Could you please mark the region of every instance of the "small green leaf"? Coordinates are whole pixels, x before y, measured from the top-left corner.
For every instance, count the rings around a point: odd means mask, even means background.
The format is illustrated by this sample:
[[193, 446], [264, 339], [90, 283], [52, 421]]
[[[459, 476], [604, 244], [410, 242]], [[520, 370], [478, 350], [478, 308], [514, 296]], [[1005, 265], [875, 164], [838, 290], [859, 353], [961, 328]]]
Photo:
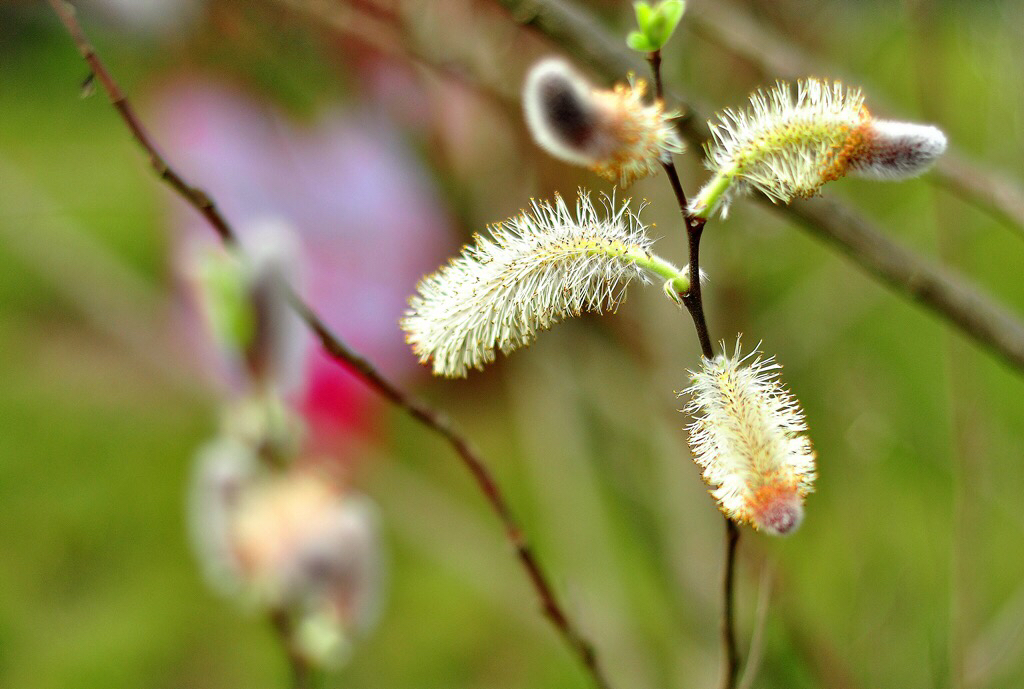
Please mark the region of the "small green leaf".
[[642, 0], [634, 3], [634, 9], [637, 20], [638, 30], [629, 34], [626, 41], [630, 47], [641, 52], [652, 52], [661, 49], [673, 34], [685, 11], [685, 0], [664, 0], [654, 7]]
[[643, 52], [647, 53], [652, 52], [657, 49], [651, 43], [645, 34], [638, 31], [631, 31], [627, 37], [627, 43], [630, 48], [639, 52]]
[[248, 299], [248, 282], [244, 267], [234, 255], [218, 252], [211, 252], [204, 256], [199, 267], [199, 280], [203, 309], [216, 339], [225, 347], [239, 352], [248, 347], [255, 333], [255, 317]]
[[650, 21], [652, 14], [652, 9], [648, 2], [641, 0], [634, 3], [634, 9], [637, 21], [637, 25], [642, 33]]
[[669, 36], [673, 32], [680, 21], [685, 11], [686, 4], [684, 0], [667, 0], [659, 6], [659, 12], [664, 16], [669, 32]]
[[665, 18], [660, 12], [656, 12], [647, 26], [645, 32], [649, 40], [652, 44], [656, 44], [659, 48], [665, 44], [667, 22]]

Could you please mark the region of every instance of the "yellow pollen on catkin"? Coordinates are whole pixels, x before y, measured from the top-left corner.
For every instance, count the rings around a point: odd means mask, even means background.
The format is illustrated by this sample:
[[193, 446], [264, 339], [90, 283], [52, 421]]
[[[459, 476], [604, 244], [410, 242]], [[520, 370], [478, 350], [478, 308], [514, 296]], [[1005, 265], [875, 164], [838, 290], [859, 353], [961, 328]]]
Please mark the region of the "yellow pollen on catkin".
[[772, 88], [751, 94], [749, 108], [742, 110], [725, 110], [709, 125], [714, 139], [706, 145], [708, 168], [715, 173], [692, 200], [689, 210], [696, 217], [707, 218], [717, 211], [724, 217], [733, 199], [745, 191], [758, 190], [774, 202], [784, 203], [816, 195], [824, 184], [850, 174], [881, 180], [901, 180], [923, 174], [947, 148], [946, 135], [935, 126], [875, 119], [863, 104], [863, 95], [859, 89], [844, 87], [841, 83], [809, 78], [798, 82], [795, 97], [789, 83], [779, 82]]
[[629, 210], [629, 202], [617, 204], [612, 196], [605, 199], [603, 213], [595, 208], [588, 194], [581, 191], [574, 213], [559, 196], [553, 203], [534, 201], [530, 210], [491, 228], [490, 236], [478, 236], [444, 267], [421, 280], [401, 324], [409, 344], [422, 363], [431, 362], [434, 374], [458, 378], [495, 360], [496, 351], [507, 353], [530, 344], [538, 334], [563, 320], [587, 312], [614, 312], [625, 297], [625, 288], [634, 280], [647, 281], [649, 272], [665, 279], [685, 279], [685, 274], [650, 253], [652, 242], [638, 216]]
[[671, 123], [672, 114], [666, 114], [664, 103], [658, 99], [649, 104], [644, 103], [648, 87], [646, 80], [634, 79], [628, 84], [617, 84], [612, 90], [594, 91], [593, 97], [599, 111], [604, 113], [611, 133], [610, 140], [616, 142], [607, 157], [595, 161], [591, 168], [596, 174], [625, 188], [637, 180], [655, 173], [668, 158], [671, 153], [682, 152], [682, 144]]
[[550, 154], [569, 163], [584, 166], [621, 187], [627, 187], [637, 180], [656, 173], [673, 154], [683, 152], [684, 146], [673, 123], [675, 112], [668, 112], [660, 98], [649, 102], [647, 81], [630, 77], [628, 83], [620, 83], [610, 89], [596, 89], [565, 60], [549, 58], [540, 61], [531, 68], [524, 83], [523, 102], [526, 122], [535, 141]]
[[809, 79], [798, 83], [795, 97], [789, 84], [780, 81], [773, 89], [753, 93], [747, 110], [726, 110], [710, 125], [714, 139], [707, 147], [707, 166], [717, 174], [695, 197], [691, 210], [700, 217], [707, 217], [718, 208], [725, 213], [731, 200], [739, 193], [750, 188], [760, 191], [776, 202], [788, 203], [794, 199], [815, 196], [824, 184], [847, 174], [853, 161], [862, 156], [870, 138], [871, 115], [863, 104], [863, 96], [858, 89], [846, 88], [841, 83]]
[[738, 342], [733, 356], [721, 355], [712, 360], [704, 359], [702, 369], [693, 373], [693, 384], [684, 392], [690, 399], [685, 411], [695, 418], [688, 427], [689, 441], [694, 457], [722, 512], [731, 519], [774, 535], [784, 535], [794, 530], [802, 522], [804, 497], [812, 490], [815, 477], [815, 454], [806, 433], [806, 423], [797, 402], [778, 380], [779, 366], [771, 359], [761, 359], [757, 351], [741, 357]]

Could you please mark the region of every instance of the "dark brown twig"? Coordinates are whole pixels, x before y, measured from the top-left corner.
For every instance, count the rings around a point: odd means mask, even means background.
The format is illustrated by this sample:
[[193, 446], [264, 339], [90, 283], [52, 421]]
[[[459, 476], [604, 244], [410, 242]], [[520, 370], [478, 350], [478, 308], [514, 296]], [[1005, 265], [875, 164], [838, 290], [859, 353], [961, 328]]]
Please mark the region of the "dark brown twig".
[[[696, 217], [689, 210], [686, 196], [673, 160], [669, 159], [662, 163], [677, 200], [688, 238], [690, 285], [688, 291], [680, 296], [693, 321], [704, 358], [713, 359], [714, 353], [704, 311], [700, 279], [699, 255], [700, 243], [707, 218]], [[724, 668], [721, 689], [734, 689], [740, 662], [735, 632], [734, 611], [734, 590], [736, 551], [740, 533], [736, 523], [723, 515], [726, 528], [726, 552], [723, 578], [721, 632]], [[648, 58], [656, 88], [656, 98], [664, 100], [664, 90], [661, 69], [661, 50], [649, 53]]]
[[[995, 354], [1019, 373], [1024, 373], [1024, 323], [1004, 306], [981, 292], [962, 276], [936, 264], [889, 238], [858, 212], [844, 203], [828, 198], [797, 202], [789, 206], [775, 206], [765, 197], [757, 197], [759, 202], [792, 219], [809, 232], [833, 245], [863, 269], [902, 296], [913, 299]], [[621, 78], [622, 74], [643, 70], [644, 61], [585, 11], [563, 0], [497, 0], [520, 23], [540, 31], [577, 59], [608, 79]], [[676, 93], [667, 93], [673, 102], [684, 104], [684, 114], [676, 120], [681, 132], [693, 146], [700, 146], [710, 135], [697, 103]]]
[[735, 615], [734, 610], [735, 568], [737, 548], [740, 535], [739, 527], [731, 520], [726, 517], [726, 554], [723, 578], [723, 613], [721, 633], [725, 654], [725, 665], [722, 682], [722, 689], [731, 689], [735, 687], [740, 665], [740, 661], [734, 626]]
[[[537, 557], [526, 539], [490, 470], [463, 436], [438, 412], [407, 394], [380, 374], [368, 360], [354, 351], [329, 329], [309, 306], [293, 294], [292, 303], [329, 355], [380, 395], [405, 411], [417, 421], [446, 440], [469, 471], [491, 507], [501, 521], [507, 536], [541, 603], [543, 612], [577, 656], [599, 689], [608, 689], [609, 685], [592, 645], [577, 629], [567, 615]], [[73, 39], [75, 44], [136, 141], [147, 153], [151, 165], [159, 177], [202, 214], [224, 242], [234, 244], [237, 236], [226, 219], [206, 193], [186, 182], [168, 163], [156, 147], [125, 96], [87, 39], [75, 15], [74, 7], [60, 0], [47, 0]], [[308, 676], [297, 655], [290, 650], [288, 654], [296, 679], [296, 686]], [[286, 631], [287, 619], [275, 614], [273, 621], [280, 634]]]

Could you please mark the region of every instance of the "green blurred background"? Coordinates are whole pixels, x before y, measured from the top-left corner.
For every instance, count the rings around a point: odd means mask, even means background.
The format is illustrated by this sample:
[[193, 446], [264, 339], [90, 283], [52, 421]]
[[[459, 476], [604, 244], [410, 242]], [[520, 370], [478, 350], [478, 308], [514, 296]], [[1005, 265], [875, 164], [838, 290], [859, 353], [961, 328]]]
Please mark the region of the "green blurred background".
[[[0, 4], [0, 687], [286, 687], [287, 666], [268, 625], [208, 591], [195, 564], [185, 529], [185, 493], [195, 452], [216, 426], [217, 396], [175, 330], [176, 283], [167, 196], [103, 96], [79, 98], [86, 68], [42, 2]], [[743, 531], [737, 596], [741, 649], [759, 636], [760, 669], [752, 686], [768, 688], [1020, 687], [1024, 681], [1024, 379], [933, 317], [881, 287], [833, 251], [759, 207], [743, 203], [704, 234], [708, 318], [715, 338], [758, 342], [785, 365], [785, 379], [807, 410], [821, 475], [800, 532], [785, 541]], [[677, 398], [699, 353], [689, 320], [654, 289], [635, 289], [617, 315], [569, 322], [468, 381], [442, 381], [407, 373], [404, 382], [449, 412], [490, 461], [572, 612], [599, 648], [616, 688], [714, 687], [720, 667], [717, 625], [723, 529], [686, 448]], [[115, 75], [150, 117], [161, 84], [187, 73], [238, 84], [301, 123], [330, 108], [373, 106], [395, 123], [409, 156], [431, 171], [433, 189], [454, 227], [440, 255], [474, 232], [557, 190], [571, 197], [578, 183], [605, 189], [586, 174], [547, 159], [529, 143], [514, 99], [525, 67], [554, 48], [514, 23], [495, 3], [471, 0], [327, 2], [213, 0], [171, 26], [98, 7], [82, 8], [83, 21]], [[492, 515], [447, 447], [407, 418], [382, 406], [350, 450], [361, 488], [380, 504], [391, 565], [381, 624], [328, 685], [357, 688], [586, 687], [589, 682], [547, 624]], [[1024, 3], [754, 1], [734, 7], [822, 65], [816, 74], [858, 81], [879, 113], [940, 124], [958, 150], [1019, 180], [1024, 149]], [[1016, 229], [953, 196], [928, 177], [895, 186], [845, 179], [827, 190], [858, 206], [896, 239], [959, 269], [1016, 312], [1024, 311], [1024, 240]], [[667, 78], [710, 103], [735, 106], [767, 78], [688, 19], [666, 53]], [[681, 261], [684, 249], [669, 188], [659, 176], [635, 185], [664, 254]], [[399, 72], [427, 100], [419, 105], [381, 95], [368, 74]], [[628, 3], [603, 2], [591, 7], [624, 36], [631, 18]], [[683, 163], [684, 184], [693, 191], [704, 176], [692, 152]], [[690, 0], [695, 17], [712, 0]]]

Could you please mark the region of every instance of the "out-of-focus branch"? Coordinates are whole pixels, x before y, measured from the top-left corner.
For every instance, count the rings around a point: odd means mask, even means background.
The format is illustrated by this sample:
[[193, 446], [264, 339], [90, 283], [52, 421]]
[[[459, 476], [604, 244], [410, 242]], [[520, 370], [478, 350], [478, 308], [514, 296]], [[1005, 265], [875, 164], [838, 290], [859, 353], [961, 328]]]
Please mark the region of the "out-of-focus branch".
[[1019, 318], [981, 292], [956, 272], [924, 259], [911, 250], [885, 237], [867, 220], [855, 210], [831, 198], [818, 198], [793, 204], [786, 213], [798, 221], [808, 232], [834, 245], [864, 269], [903, 295], [927, 307], [967, 334], [999, 355], [1019, 372], [1024, 372], [1024, 327]]
[[[1017, 316], [954, 272], [944, 268], [887, 237], [872, 223], [846, 204], [830, 198], [821, 198], [798, 202], [788, 206], [775, 206], [764, 196], [757, 199], [797, 222], [812, 234], [836, 246], [858, 265], [900, 294], [920, 303], [996, 354], [1019, 373], [1024, 373], [1024, 325]], [[640, 72], [644, 67], [643, 57], [626, 47], [624, 41], [613, 35], [590, 15], [564, 0], [498, 0], [518, 22], [542, 32], [562, 48], [609, 80], [619, 78], [629, 71]], [[706, 123], [698, 113], [700, 105], [667, 88], [666, 99], [686, 104], [684, 116], [679, 120], [680, 131], [691, 143], [698, 145], [710, 137]]]
[[[577, 629], [558, 600], [548, 577], [524, 535], [492, 473], [470, 444], [443, 415], [404, 392], [388, 380], [364, 357], [357, 353], [328, 328], [312, 309], [293, 293], [292, 303], [329, 355], [375, 391], [447, 441], [473, 477], [489, 504], [500, 520], [521, 564], [541, 602], [543, 612], [580, 660], [599, 689], [608, 689], [609, 685], [603, 673], [592, 645]], [[47, 0], [74, 40], [75, 44], [136, 141], [146, 152], [156, 173], [202, 215], [225, 243], [237, 243], [237, 235], [206, 193], [190, 184], [172, 168], [158, 150], [127, 99], [86, 37], [76, 18], [74, 8], [61, 0]], [[289, 653], [297, 683], [308, 676], [307, 668], [298, 664], [295, 654]], [[279, 616], [274, 625], [283, 630]]]
[[[68, 217], [64, 208], [23, 174], [20, 168], [0, 155], [0, 241], [5, 249], [51, 286], [70, 307], [94, 329], [116, 343], [140, 364], [178, 391], [192, 393], [198, 387], [188, 365], [175, 355], [175, 338], [161, 325], [166, 318], [166, 306], [154, 287]], [[14, 220], [20, 217], [31, 218], [31, 228]]]
[[83, 58], [89, 66], [92, 74], [109, 97], [113, 106], [118, 112], [134, 138], [145, 151], [157, 175], [200, 212], [223, 240], [230, 243], [235, 240], [228, 224], [213, 202], [202, 190], [190, 185], [170, 166], [155, 145], [120, 88], [94, 50], [77, 21], [74, 6], [60, 0], [47, 0], [70, 34]]
[[[795, 78], [823, 72], [821, 62], [808, 56], [770, 28], [758, 23], [744, 11], [728, 2], [716, 1], [696, 3], [687, 11], [687, 21], [697, 33], [725, 50], [746, 60], [758, 70], [764, 78]], [[937, 162], [934, 172], [935, 179], [958, 196], [976, 205], [1000, 220], [1024, 239], [1024, 190], [1019, 182], [955, 152], [949, 152]], [[825, 66], [824, 72], [839, 75], [842, 71]]]
[[348, 41], [359, 40], [389, 58], [407, 61], [424, 68], [442, 79], [472, 91], [483, 99], [508, 112], [520, 112], [516, 89], [501, 84], [487, 83], [475, 78], [471, 68], [461, 61], [427, 53], [408, 32], [406, 24], [397, 12], [389, 12], [381, 16], [381, 10], [369, 10], [375, 4], [369, 0], [360, 0], [351, 7], [339, 3], [322, 0], [266, 0]]
[[[663, 166], [678, 203], [688, 241], [688, 274], [695, 277], [686, 293], [679, 296], [692, 318], [704, 358], [712, 359], [714, 354], [704, 310], [700, 280], [699, 249], [707, 218], [697, 217], [691, 213], [674, 161], [670, 159]], [[726, 553], [723, 578], [721, 620], [721, 634], [723, 657], [722, 689], [735, 689], [740, 660], [736, 639], [734, 614], [736, 554], [740, 533], [736, 523], [727, 516], [723, 515], [726, 529]], [[656, 98], [664, 100], [664, 86], [661, 69], [661, 51], [657, 50], [648, 55], [655, 86]]]
[[938, 183], [949, 188], [955, 194], [981, 208], [1000, 220], [1024, 239], [1024, 192], [1018, 184], [1000, 173], [972, 161], [955, 152], [946, 155], [939, 162], [936, 168]]

